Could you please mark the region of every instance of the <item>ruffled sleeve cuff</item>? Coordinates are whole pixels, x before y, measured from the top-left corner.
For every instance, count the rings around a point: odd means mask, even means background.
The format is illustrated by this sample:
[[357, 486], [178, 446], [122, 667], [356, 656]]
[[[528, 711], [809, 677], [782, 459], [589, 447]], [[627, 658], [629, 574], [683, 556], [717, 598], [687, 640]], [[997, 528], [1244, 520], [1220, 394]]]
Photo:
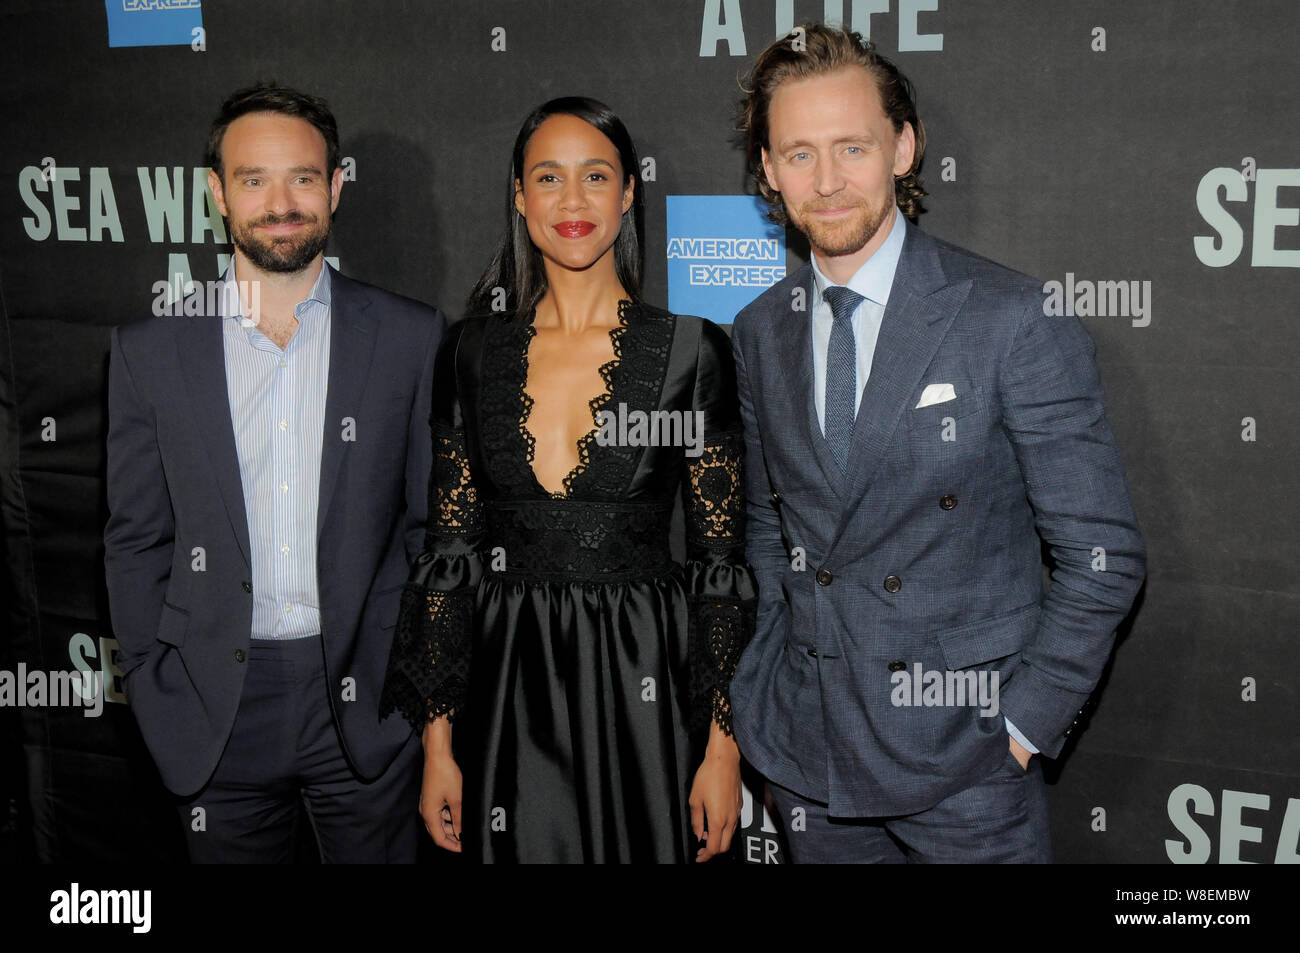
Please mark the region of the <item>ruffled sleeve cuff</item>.
[[477, 588], [482, 576], [482, 560], [467, 539], [455, 538], [444, 540], [436, 552], [426, 549], [413, 565], [410, 578], [404, 589], [380, 705], [381, 718], [397, 710], [419, 731], [430, 721], [444, 715], [452, 717], [465, 706], [470, 666]]
[[732, 734], [730, 683], [738, 662], [754, 631], [757, 600], [757, 588], [753, 573], [743, 561], [742, 545], [738, 547], [718, 547], [687, 561], [685, 569], [689, 606], [690, 706], [689, 723], [692, 730], [703, 728], [713, 720], [727, 736]]

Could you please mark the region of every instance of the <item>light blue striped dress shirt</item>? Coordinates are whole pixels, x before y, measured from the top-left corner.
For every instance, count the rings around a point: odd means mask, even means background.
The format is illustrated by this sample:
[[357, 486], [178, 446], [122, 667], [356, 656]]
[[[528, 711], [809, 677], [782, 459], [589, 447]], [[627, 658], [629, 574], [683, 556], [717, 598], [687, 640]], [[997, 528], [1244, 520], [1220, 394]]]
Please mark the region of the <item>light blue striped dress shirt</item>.
[[[878, 336], [902, 248], [905, 231], [903, 216], [896, 212], [891, 231], [882, 246], [863, 264], [845, 286], [864, 296], [852, 317], [856, 348], [856, 378], [855, 413], [861, 402], [862, 393], [869, 377]], [[834, 284], [821, 271], [814, 253], [812, 260], [815, 290], [813, 301], [811, 328], [813, 347], [814, 377], [814, 398], [818, 420], [824, 432], [824, 413], [826, 370], [833, 317], [831, 306], [823, 297], [824, 290]]]
[[317, 573], [317, 517], [324, 419], [329, 369], [331, 306], [329, 267], [324, 265], [307, 299], [294, 306], [299, 326], [283, 351], [243, 316], [233, 261], [227, 271], [221, 309], [228, 398], [238, 455], [251, 549], [253, 598], [252, 638], [280, 640], [303, 638], [321, 633]]

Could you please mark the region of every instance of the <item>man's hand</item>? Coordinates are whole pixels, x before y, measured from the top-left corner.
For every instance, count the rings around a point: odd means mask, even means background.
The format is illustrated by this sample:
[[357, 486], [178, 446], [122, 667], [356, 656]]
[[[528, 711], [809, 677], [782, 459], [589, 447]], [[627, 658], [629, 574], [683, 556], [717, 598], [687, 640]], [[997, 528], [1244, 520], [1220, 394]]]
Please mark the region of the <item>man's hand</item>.
[[1027, 770], [1028, 764], [1032, 754], [1013, 737], [1009, 736], [1010, 746], [1011, 752], [1023, 769]]

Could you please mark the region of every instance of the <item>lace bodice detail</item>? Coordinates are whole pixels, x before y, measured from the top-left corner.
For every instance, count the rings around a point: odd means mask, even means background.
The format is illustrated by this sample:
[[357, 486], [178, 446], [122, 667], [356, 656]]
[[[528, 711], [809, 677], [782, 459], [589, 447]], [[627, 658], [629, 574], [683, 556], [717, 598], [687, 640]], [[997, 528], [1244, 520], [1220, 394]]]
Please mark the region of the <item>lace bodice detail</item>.
[[[499, 319], [488, 322], [483, 331], [483, 385], [480, 399], [484, 446], [494, 448], [486, 460], [492, 482], [508, 496], [622, 500], [640, 454], [637, 446], [598, 445], [595, 426], [578, 443], [579, 463], [564, 479], [564, 493], [548, 494], [534, 476], [535, 439], [526, 425], [534, 403], [526, 392], [529, 344], [536, 333], [531, 314], [526, 321]], [[654, 408], [657, 404], [673, 339], [673, 316], [643, 308], [625, 299], [619, 303], [619, 326], [611, 332], [615, 356], [599, 369], [606, 390], [590, 400], [594, 426], [599, 412], [618, 406]]]

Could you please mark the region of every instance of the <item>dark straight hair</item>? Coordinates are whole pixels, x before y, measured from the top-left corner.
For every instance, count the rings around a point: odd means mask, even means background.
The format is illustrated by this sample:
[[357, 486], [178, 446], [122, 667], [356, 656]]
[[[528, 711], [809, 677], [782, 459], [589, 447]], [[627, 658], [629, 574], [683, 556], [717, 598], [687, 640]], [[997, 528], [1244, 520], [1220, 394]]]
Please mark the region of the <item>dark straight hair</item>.
[[[506, 195], [506, 229], [493, 258], [469, 295], [466, 306], [467, 315], [489, 314], [503, 309], [520, 317], [528, 315], [545, 294], [548, 284], [541, 254], [531, 240], [525, 218], [515, 208], [516, 181], [524, 182], [524, 153], [531, 136], [544, 121], [554, 115], [571, 115], [588, 123], [605, 135], [616, 148], [622, 167], [620, 189], [630, 175], [634, 183], [633, 201], [622, 217], [619, 232], [613, 247], [616, 273], [621, 284], [634, 301], [640, 299], [643, 268], [644, 222], [644, 203], [640, 170], [634, 144], [624, 124], [607, 105], [588, 97], [563, 97], [550, 100], [533, 110], [524, 121], [515, 140]], [[504, 289], [504, 303], [499, 290]]]
[[339, 165], [340, 151], [337, 121], [324, 99], [272, 82], [263, 82], [232, 93], [223, 103], [211, 126], [207, 148], [206, 160], [209, 167], [224, 181], [222, 142], [229, 125], [236, 119], [246, 114], [258, 112], [272, 112], [303, 119], [315, 127], [325, 139], [328, 167], [325, 174], [327, 181]]

